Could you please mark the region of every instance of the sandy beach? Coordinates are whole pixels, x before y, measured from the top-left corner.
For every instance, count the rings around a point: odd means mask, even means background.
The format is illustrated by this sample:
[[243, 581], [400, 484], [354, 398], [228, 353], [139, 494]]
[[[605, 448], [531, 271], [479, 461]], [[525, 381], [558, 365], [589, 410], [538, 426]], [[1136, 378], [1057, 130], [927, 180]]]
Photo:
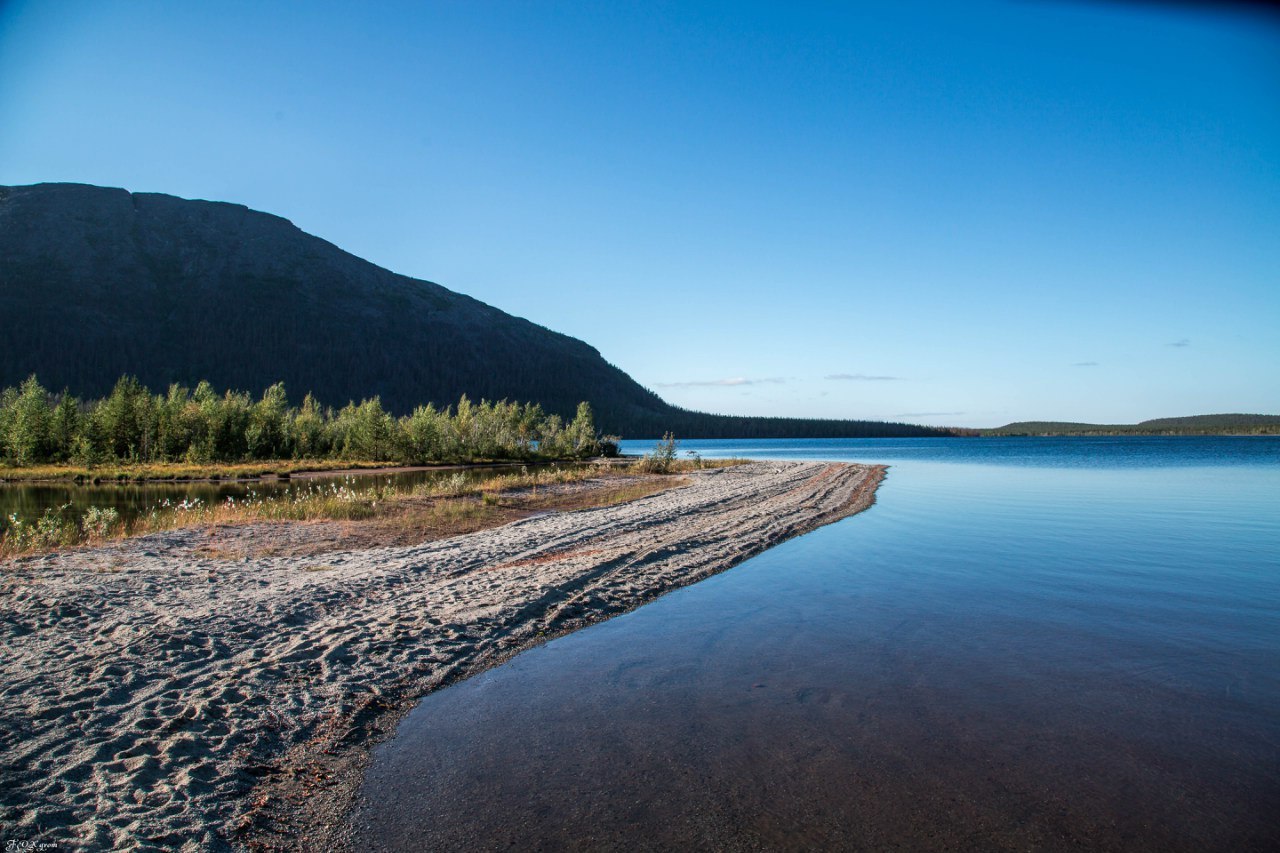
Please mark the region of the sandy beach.
[[414, 546], [307, 550], [307, 539], [334, 536], [325, 524], [251, 524], [220, 534], [262, 546], [239, 553], [209, 548], [208, 530], [173, 530], [97, 548], [23, 558], [0, 564], [0, 769], [0, 822], [5, 840], [56, 842], [60, 849], [341, 849], [349, 810], [370, 750], [422, 696], [546, 640], [637, 607], [668, 591], [725, 570], [779, 542], [868, 508], [885, 469], [845, 464], [770, 462], [693, 472], [685, 484], [625, 504], [537, 516], [479, 532]]

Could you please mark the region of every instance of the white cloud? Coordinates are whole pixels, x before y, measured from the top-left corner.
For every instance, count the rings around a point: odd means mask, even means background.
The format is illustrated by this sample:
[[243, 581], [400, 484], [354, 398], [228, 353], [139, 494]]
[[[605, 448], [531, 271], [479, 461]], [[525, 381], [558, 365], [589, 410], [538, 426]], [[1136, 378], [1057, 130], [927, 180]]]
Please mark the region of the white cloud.
[[840, 373], [838, 374], [831, 374], [824, 377], [827, 380], [852, 381], [901, 381], [902, 377], [883, 375], [876, 375]]

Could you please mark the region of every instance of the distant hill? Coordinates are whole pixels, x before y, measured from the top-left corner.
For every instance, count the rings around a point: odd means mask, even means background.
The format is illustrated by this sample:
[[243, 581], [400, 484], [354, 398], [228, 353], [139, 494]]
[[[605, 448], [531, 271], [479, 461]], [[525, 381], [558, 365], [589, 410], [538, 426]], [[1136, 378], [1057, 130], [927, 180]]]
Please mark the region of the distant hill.
[[238, 205], [75, 184], [0, 187], [0, 387], [16, 385], [33, 372], [48, 387], [87, 397], [105, 396], [122, 373], [134, 375], [153, 390], [207, 379], [215, 386], [256, 392], [282, 380], [295, 401], [308, 392], [335, 407], [378, 394], [389, 411], [405, 413], [418, 404], [454, 404], [460, 396], [539, 402], [548, 410], [570, 417], [579, 401], [589, 400], [603, 429], [632, 437], [656, 436], [669, 429], [681, 437], [810, 437], [939, 435], [941, 430], [881, 422], [724, 417], [676, 409], [608, 362], [591, 346], [437, 285], [392, 273], [301, 231], [287, 220]]
[[1148, 420], [1135, 424], [1098, 424], [1059, 422], [1020, 422], [981, 431], [983, 435], [1028, 436], [1062, 435], [1165, 435], [1280, 434], [1280, 416], [1252, 414], [1213, 414]]

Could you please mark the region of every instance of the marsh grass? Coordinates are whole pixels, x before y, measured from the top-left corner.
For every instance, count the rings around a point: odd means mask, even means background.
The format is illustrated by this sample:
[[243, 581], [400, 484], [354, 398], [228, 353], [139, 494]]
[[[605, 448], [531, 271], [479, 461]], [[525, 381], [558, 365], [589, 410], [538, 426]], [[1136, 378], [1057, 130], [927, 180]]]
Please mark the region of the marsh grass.
[[48, 550], [80, 544], [88, 538], [76, 521], [68, 518], [69, 503], [58, 507], [51, 507], [33, 520], [25, 520], [16, 515], [9, 516], [9, 523], [0, 541], [0, 557], [29, 551]]
[[[197, 498], [163, 501], [144, 515], [125, 522], [114, 508], [91, 507], [77, 518], [69, 504], [49, 509], [32, 521], [11, 515], [7, 529], [0, 533], [0, 558], [72, 547], [179, 528], [272, 521], [333, 521], [372, 522], [385, 529], [424, 535], [428, 538], [466, 533], [502, 524], [533, 512], [598, 507], [637, 499], [680, 484], [675, 477], [647, 477], [637, 465], [591, 464], [547, 467], [479, 477], [462, 470], [417, 486], [400, 486], [390, 477], [370, 483], [350, 477], [305, 482], [284, 493], [258, 493], [251, 489], [245, 496], [210, 503]], [[676, 460], [667, 467], [669, 475], [742, 463], [748, 460]], [[583, 491], [562, 488], [590, 480], [606, 481], [597, 488]]]
[[338, 480], [309, 483], [283, 494], [261, 494], [251, 489], [243, 498], [230, 497], [218, 502], [207, 502], [198, 498], [162, 501], [146, 514], [130, 520], [122, 520], [115, 509], [91, 507], [79, 518], [71, 510], [71, 504], [50, 508], [32, 521], [14, 515], [9, 517], [7, 527], [0, 536], [0, 557], [81, 545], [172, 529], [205, 525], [242, 523], [254, 521], [359, 520], [373, 518], [377, 513], [381, 501], [384, 505], [395, 497], [395, 487], [385, 483], [358, 487], [351, 477]]
[[687, 482], [680, 478], [641, 477], [625, 472], [610, 473], [606, 471], [573, 475], [565, 471], [553, 476], [559, 484], [568, 486], [589, 479], [605, 480], [592, 489], [553, 488], [552, 477], [543, 477], [538, 485], [516, 475], [506, 478], [493, 478], [504, 483], [487, 482], [485, 491], [473, 491], [461, 496], [429, 497], [416, 496], [395, 504], [388, 514], [364, 526], [371, 542], [382, 544], [407, 544], [465, 534], [502, 525], [541, 512], [569, 511], [613, 505], [639, 499]]
[[13, 482], [52, 481], [72, 481], [82, 483], [161, 481], [258, 479], [264, 477], [354, 469], [378, 469], [396, 466], [394, 462], [313, 459], [309, 460], [274, 460], [240, 463], [210, 464], [196, 464], [181, 462], [162, 462], [89, 466], [69, 464], [52, 464], [21, 467], [0, 465], [0, 481]]
[[675, 459], [669, 465], [665, 473], [672, 474], [683, 474], [701, 470], [731, 467], [748, 464], [753, 460], [742, 458], [713, 459], [709, 460], [695, 456], [687, 459]]
[[688, 482], [682, 478], [662, 479], [625, 479], [614, 485], [561, 499], [555, 495], [542, 498], [533, 498], [525, 503], [525, 507], [534, 511], [548, 509], [565, 510], [588, 509], [625, 503], [652, 495]]

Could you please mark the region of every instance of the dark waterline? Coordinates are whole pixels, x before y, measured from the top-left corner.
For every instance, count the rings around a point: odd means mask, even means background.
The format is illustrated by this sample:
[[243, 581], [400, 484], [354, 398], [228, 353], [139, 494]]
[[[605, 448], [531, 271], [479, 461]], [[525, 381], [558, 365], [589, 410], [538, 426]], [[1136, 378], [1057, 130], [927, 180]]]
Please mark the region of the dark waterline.
[[990, 442], [896, 442], [689, 442], [705, 454], [863, 459], [893, 464], [872, 511], [788, 542], [730, 571], [621, 617], [521, 655], [506, 665], [426, 698], [375, 756], [356, 817], [357, 849], [961, 849], [1264, 850], [1280, 843], [1280, 439], [1076, 439], [1054, 451], [1054, 440], [1021, 439], [1002, 457]]

